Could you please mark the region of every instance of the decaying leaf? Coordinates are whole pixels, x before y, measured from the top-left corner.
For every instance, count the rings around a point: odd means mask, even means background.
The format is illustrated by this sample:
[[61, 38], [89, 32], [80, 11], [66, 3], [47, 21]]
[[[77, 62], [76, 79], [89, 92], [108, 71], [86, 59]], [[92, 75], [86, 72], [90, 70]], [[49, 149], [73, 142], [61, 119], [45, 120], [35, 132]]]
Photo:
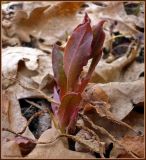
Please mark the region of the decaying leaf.
[[[2, 74], [4, 78], [9, 78], [7, 79], [16, 78], [18, 75], [19, 71], [21, 72], [22, 70], [22, 74], [23, 76], [28, 74], [28, 76], [31, 76], [32, 80], [36, 83], [41, 84], [42, 81], [44, 77], [48, 74], [50, 74], [50, 78], [53, 74], [51, 60], [49, 56], [43, 52], [39, 50], [25, 47], [9, 47], [7, 48], [2, 50], [3, 54], [2, 55], [3, 60], [2, 63]], [[23, 70], [22, 66], [18, 66], [20, 62], [24, 62], [26, 69], [27, 67], [28, 72], [25, 73], [24, 68]], [[6, 85], [7, 84], [9, 87], [9, 84], [8, 84], [3, 81], [4, 83], [2, 84]], [[32, 71], [34, 72], [31, 72]]]
[[[124, 74], [122, 80], [123, 81], [134, 81], [140, 79], [140, 77], [145, 77], [144, 76], [144, 63], [139, 63], [135, 61], [127, 68], [127, 69]], [[143, 76], [142, 75], [143, 73]]]
[[[125, 67], [126, 67], [132, 63], [135, 59], [137, 55], [137, 49], [132, 49], [129, 56], [125, 55], [119, 58], [111, 63], [110, 64], [106, 62], [106, 61], [102, 59], [98, 64], [95, 69], [95, 73], [94, 73], [92, 78], [91, 81], [91, 82], [98, 83], [96, 82], [101, 83], [105, 83], [115, 81], [123, 81], [121, 80], [123, 75], [125, 74], [123, 73], [122, 73]], [[87, 66], [84, 68], [84, 72], [86, 73], [89, 67], [91, 62], [89, 62]]]
[[2, 6], [2, 10], [6, 11], [7, 12], [14, 12], [22, 10], [26, 12], [28, 15], [35, 9], [41, 7], [54, 5], [56, 2], [48, 2], [50, 1], [46, 2], [48, 1], [44, 2], [46, 1], [41, 2], [43, 1], [32, 3], [34, 2], [20, 1], [18, 2], [10, 2]]
[[15, 158], [21, 158], [22, 157], [19, 146], [18, 147], [18, 143], [17, 145], [14, 140], [12, 141], [13, 140], [6, 142], [2, 143], [2, 149], [1, 147], [2, 151], [1, 149], [2, 152], [1, 157], [5, 159], [10, 158], [10, 159]]
[[[26, 126], [26, 129], [22, 136], [14, 136], [11, 132], [2, 131], [2, 158], [11, 158], [24, 159], [31, 158], [48, 159], [57, 158], [68, 159], [76, 158], [74, 159], [99, 158], [94, 152], [99, 153], [100, 158], [130, 158], [135, 157], [140, 158], [144, 158], [144, 78], [144, 63], [137, 62], [137, 57], [142, 56], [140, 49], [140, 45], [144, 43], [144, 7], [144, 2], [134, 2], [140, 5], [137, 12], [130, 15], [127, 13], [130, 11], [125, 8], [125, 4], [131, 4], [131, 10], [133, 10], [133, 2], [54, 2], [8, 2], [2, 4], [2, 48], [2, 88], [2, 128], [7, 128], [16, 132], [21, 132]], [[41, 130], [44, 126], [38, 126], [38, 132], [41, 132], [41, 136], [38, 141], [44, 144], [39, 144], [35, 140], [34, 136], [26, 125], [27, 121], [23, 116], [21, 112], [20, 104], [20, 98], [40, 98], [41, 96], [50, 102], [55, 116], [59, 118], [52, 121], [56, 123], [55, 128], [49, 129], [42, 134]], [[109, 63], [104, 58], [100, 60], [102, 56], [102, 46], [105, 38], [104, 47], [110, 49], [109, 55], [112, 54], [110, 48], [113, 40], [117, 40], [115, 35], [118, 31], [120, 35], [126, 37], [130, 36], [131, 41], [127, 45], [127, 53], [119, 58]], [[67, 135], [56, 138], [60, 133], [56, 129], [60, 129], [58, 123], [65, 128], [68, 133], [76, 127], [77, 135]], [[76, 141], [74, 146], [76, 151], [69, 150], [70, 146], [70, 139]], [[90, 82], [95, 82], [85, 87], [92, 74], [92, 78]], [[53, 44], [52, 61], [50, 55]], [[49, 95], [53, 93], [54, 88], [53, 100]], [[82, 121], [80, 128], [77, 122]], [[44, 124], [44, 118], [40, 124]], [[46, 143], [56, 139], [52, 143]], [[84, 21], [81, 25], [81, 23], [84, 16]], [[78, 27], [73, 31], [73, 30], [78, 24]], [[91, 122], [85, 120], [88, 118]], [[90, 19], [92, 24], [90, 27]], [[95, 68], [94, 75], [92, 73]], [[73, 35], [69, 36], [73, 32]], [[34, 89], [28, 89], [29, 87]]]
[[115, 21], [117, 22], [117, 26], [116, 24], [114, 31], [120, 31], [122, 34], [127, 35], [131, 35], [135, 37], [136, 38], [137, 38], [139, 37], [137, 36], [142, 34], [135, 28], [135, 24], [140, 25], [140, 26], [145, 23], [144, 22], [143, 16], [144, 17], [143, 13], [137, 16], [133, 15], [127, 15], [125, 10], [123, 2], [110, 2], [107, 4], [105, 5], [104, 3], [102, 7], [94, 4], [91, 2], [86, 3], [91, 7], [88, 8], [84, 10], [90, 13], [89, 14], [89, 15], [94, 23], [96, 23], [96, 22], [99, 18], [103, 18], [107, 19], [111, 21]]
[[[43, 144], [45, 145], [40, 144], [36, 145], [35, 149], [25, 158], [41, 158], [48, 159], [57, 158], [57, 159], [61, 157], [63, 159], [75, 158], [80, 159], [93, 158], [95, 157], [87, 153], [83, 153], [72, 151], [67, 149], [66, 143], [66, 139], [60, 139], [55, 142], [51, 144]], [[54, 129], [49, 129], [43, 133], [39, 139], [40, 142], [47, 142], [55, 138], [58, 134], [58, 132]], [[55, 155], [54, 153], [55, 150]]]
[[[122, 120], [125, 122], [131, 126], [132, 126], [132, 128], [138, 131], [143, 135], [144, 135], [144, 114], [140, 112], [136, 112], [135, 110], [132, 110], [132, 112], [130, 112], [128, 116], [127, 116]], [[131, 134], [131, 132], [128, 132], [128, 134]]]
[[[26, 124], [27, 123], [26, 119], [22, 116], [20, 106], [18, 101], [16, 97], [13, 93], [8, 92], [9, 94], [9, 107], [7, 111], [2, 113], [2, 128], [8, 128], [16, 132], [20, 132]], [[8, 157], [15, 156], [20, 156], [20, 149], [16, 143], [14, 141], [14, 135], [11, 134], [11, 133], [3, 131], [2, 134], [2, 156], [6, 157], [7, 155]], [[23, 135], [34, 139], [34, 137], [33, 135], [28, 128], [27, 128]], [[7, 143], [7, 139], [9, 139], [12, 141], [8, 141]], [[15, 147], [16, 151], [15, 149], [16, 152], [13, 151]], [[7, 97], [7, 93], [5, 93], [6, 95]], [[7, 106], [3, 106], [3, 108], [5, 107]], [[5, 104], [6, 103], [2, 104], [5, 105]]]
[[[109, 102], [111, 107], [111, 111], [114, 116], [119, 120], [121, 120], [127, 116], [130, 113], [134, 106], [133, 105], [133, 104], [137, 104], [141, 102], [144, 102], [144, 87], [143, 89], [144, 84], [144, 80], [142, 79], [140, 80], [139, 80], [131, 82], [114, 82], [103, 84], [98, 84], [94, 85], [94, 84], [90, 86], [88, 91], [86, 92], [87, 96], [89, 93], [89, 97], [93, 94], [95, 98], [97, 97], [99, 96], [95, 96], [99, 94], [96, 90], [100, 87], [105, 91], [109, 98]], [[98, 102], [98, 98], [97, 98], [97, 102]], [[96, 101], [95, 99], [93, 100]]]
[[[126, 136], [120, 140], [120, 143], [127, 147], [129, 150], [133, 152], [136, 156], [140, 158], [144, 158], [144, 136], [132, 136], [128, 135]], [[120, 148], [115, 147], [112, 151], [111, 153], [111, 157], [122, 158], [120, 157], [125, 158], [132, 158], [129, 154], [122, 149]]]
[[14, 79], [18, 79], [22, 84], [26, 84], [26, 86], [30, 86], [34, 88], [38, 88], [42, 89], [43, 88], [48, 84], [52, 83], [53, 77], [53, 73], [51, 59], [48, 55], [41, 51], [36, 49], [33, 49], [25, 47], [9, 47], [3, 50], [2, 59], [3, 57], [2, 66], [2, 74], [3, 84], [2, 82], [3, 89], [7, 89], [12, 91], [12, 93], [15, 89], [15, 95], [16, 93], [18, 99], [21, 98], [26, 98], [34, 96], [34, 97], [39, 95], [38, 93], [25, 89], [19, 85], [19, 83]]
[[75, 17], [76, 13], [80, 7], [83, 2], [58, 2], [51, 6], [46, 6], [38, 8], [36, 8], [31, 12], [29, 16], [28, 16], [26, 12], [22, 10], [16, 12], [12, 23], [13, 25], [13, 34], [15, 34], [21, 42], [31, 42], [31, 40], [30, 35], [34, 37], [36, 40], [36, 46], [44, 50], [50, 51], [50, 49], [51, 45], [52, 45], [58, 41], [62, 40], [66, 41], [67, 35], [66, 33], [70, 33], [73, 29], [80, 21], [80, 16], [78, 19]]

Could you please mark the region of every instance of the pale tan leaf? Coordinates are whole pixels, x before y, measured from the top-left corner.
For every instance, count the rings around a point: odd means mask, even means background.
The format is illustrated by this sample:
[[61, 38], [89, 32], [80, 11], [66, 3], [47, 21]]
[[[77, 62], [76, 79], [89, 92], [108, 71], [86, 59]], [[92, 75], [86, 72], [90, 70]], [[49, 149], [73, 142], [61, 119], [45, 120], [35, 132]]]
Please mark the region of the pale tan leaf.
[[49, 55], [41, 51], [41, 50], [24, 47], [9, 47], [7, 48], [2, 50], [2, 57], [3, 61], [2, 62], [2, 75], [3, 80], [2, 85], [4, 89], [8, 88], [13, 91], [15, 90], [16, 95], [19, 96], [16, 98], [21, 98], [28, 97], [35, 94], [31, 92], [21, 87], [16, 81], [11, 79], [18, 77], [16, 78], [23, 83], [24, 83], [35, 88], [35, 87], [39, 87], [42, 88], [46, 86], [48, 82], [48, 84], [52, 82], [53, 78], [53, 74], [51, 58]]
[[100, 84], [92, 85], [92, 86], [89, 90], [87, 94], [89, 93], [89, 98], [90, 96], [90, 95], [94, 94], [94, 89], [96, 93], [96, 88], [98, 88], [100, 87], [105, 91], [109, 98], [109, 102], [111, 106], [111, 111], [114, 116], [115, 117], [119, 120], [121, 120], [127, 116], [130, 113], [134, 106], [133, 105], [133, 104], [137, 104], [141, 102], [144, 102], [144, 80], [142, 79], [140, 80], [139, 80], [131, 82], [113, 82], [105, 84]]
[[[87, 153], [83, 153], [77, 152], [72, 151], [67, 148], [67, 143], [66, 139], [62, 140], [63, 139], [61, 139], [57, 140], [52, 144], [47, 144], [41, 145], [43, 144], [38, 144], [35, 148], [26, 158], [35, 158], [52, 159], [56, 159], [60, 158], [65, 159], [76, 158], [74, 159], [79, 158], [77, 159], [95, 158], [95, 157]], [[57, 129], [49, 129], [43, 133], [39, 139], [40, 142], [46, 142], [50, 141], [55, 138], [58, 134], [59, 133], [55, 130]]]

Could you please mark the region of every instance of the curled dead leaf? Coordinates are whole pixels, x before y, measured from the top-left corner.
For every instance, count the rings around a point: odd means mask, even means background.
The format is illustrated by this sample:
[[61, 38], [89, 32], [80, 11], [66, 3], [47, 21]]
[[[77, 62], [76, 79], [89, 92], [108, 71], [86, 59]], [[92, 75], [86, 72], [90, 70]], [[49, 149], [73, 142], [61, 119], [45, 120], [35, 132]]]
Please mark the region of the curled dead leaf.
[[14, 16], [12, 24], [13, 24], [13, 32], [21, 42], [31, 42], [31, 40], [30, 35], [35, 38], [36, 41], [35, 46], [47, 51], [50, 50], [51, 45], [52, 45], [58, 41], [62, 40], [66, 41], [67, 37], [67, 34], [70, 33], [81, 20], [80, 17], [76, 18], [76, 13], [80, 8], [83, 2], [54, 2], [54, 4], [50, 6], [51, 5], [35, 8], [35, 9], [31, 11], [29, 17], [27, 14], [24, 10], [16, 11], [15, 15]]
[[17, 96], [17, 98], [23, 98], [38, 95], [38, 94], [23, 88], [14, 80], [12, 80], [13, 78], [16, 79], [16, 78], [23, 83], [24, 83], [34, 88], [38, 87], [40, 89], [44, 88], [47, 84], [51, 84], [53, 81], [53, 72], [52, 68], [51, 57], [45, 53], [40, 50], [24, 47], [9, 47], [7, 48], [2, 50], [2, 60], [3, 58], [2, 65], [2, 83], [3, 89], [8, 89], [12, 91], [13, 93], [14, 89]]
[[[126, 147], [131, 151], [137, 156], [140, 158], [144, 158], [144, 137], [142, 136], [134, 136], [126, 135], [125, 137], [120, 140], [120, 143]], [[129, 154], [122, 149], [117, 147], [118, 146], [115, 146], [111, 153], [111, 157], [122, 158], [132, 158]]]
[[[113, 82], [105, 84], [96, 84], [89, 87], [88, 86], [89, 90], [86, 93], [88, 96], [89, 97], [95, 94], [96, 92], [96, 88], [97, 88], [101, 87], [108, 96], [109, 98], [109, 102], [111, 107], [111, 111], [114, 116], [115, 117], [119, 120], [121, 120], [127, 116], [132, 110], [134, 108], [133, 104], [137, 104], [141, 102], [144, 102], [144, 80], [142, 79], [139, 80], [131, 82]], [[97, 99], [93, 100], [98, 102], [98, 99], [96, 100]]]

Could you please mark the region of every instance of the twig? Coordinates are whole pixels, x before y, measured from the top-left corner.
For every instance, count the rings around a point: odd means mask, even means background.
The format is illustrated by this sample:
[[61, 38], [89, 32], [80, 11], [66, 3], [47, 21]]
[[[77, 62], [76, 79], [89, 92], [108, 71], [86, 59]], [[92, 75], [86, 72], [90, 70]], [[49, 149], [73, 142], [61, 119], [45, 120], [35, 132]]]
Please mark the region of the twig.
[[42, 114], [47, 113], [49, 111], [47, 110], [44, 110], [37, 112], [33, 114], [27, 122], [27, 123], [22, 130], [23, 131], [21, 131], [16, 134], [22, 135], [25, 131], [34, 118], [35, 118], [41, 115]]
[[24, 115], [31, 109], [33, 105], [30, 106], [30, 107], [26, 109], [26, 111], [22, 114]]
[[81, 144], [90, 149], [90, 150], [98, 153], [99, 151], [96, 145], [95, 144], [91, 144], [91, 142], [89, 142], [86, 140], [81, 139], [80, 137], [67, 134], [60, 134], [54, 139], [48, 142], [40, 142], [36, 140], [33, 140], [29, 138], [22, 136], [19, 134], [9, 129], [3, 128], [3, 131], [7, 131], [16, 135], [17, 136], [19, 136], [23, 138], [26, 138], [32, 141], [33, 143], [38, 144], [50, 144], [54, 142], [59, 138], [64, 137], [70, 138], [75, 141], [76, 141]]
[[[56, 119], [53, 114], [50, 110], [51, 109], [47, 108], [49, 114], [54, 124], [55, 128], [58, 128], [59, 130], [59, 127]], [[27, 100], [25, 100], [25, 101], [34, 106], [40, 109], [41, 110], [43, 110], [41, 106], [34, 102]]]
[[102, 127], [95, 125], [87, 116], [80, 113], [79, 113], [82, 118], [90, 124], [93, 129], [94, 127], [94, 129], [99, 131], [103, 134], [107, 135], [112, 141], [116, 143], [127, 151], [132, 157], [137, 158], [139, 157], [136, 156], [123, 145], [117, 140], [114, 138], [115, 137], [111, 135], [107, 130]]
[[[104, 108], [102, 108], [105, 113], [104, 116], [99, 113], [101, 112], [96, 112], [100, 117], [104, 117], [113, 122], [119, 125], [121, 125], [125, 127], [126, 127], [131, 130], [138, 135], [139, 133], [129, 125], [126, 123], [122, 121], [118, 120], [113, 117], [112, 118], [111, 112], [107, 110], [103, 107]], [[94, 107], [96, 111], [96, 106], [94, 106], [92, 104], [93, 109]], [[97, 101], [96, 105], [98, 103]], [[95, 103], [94, 102], [94, 104], [95, 104]], [[103, 104], [104, 104], [104, 103], [103, 102]]]

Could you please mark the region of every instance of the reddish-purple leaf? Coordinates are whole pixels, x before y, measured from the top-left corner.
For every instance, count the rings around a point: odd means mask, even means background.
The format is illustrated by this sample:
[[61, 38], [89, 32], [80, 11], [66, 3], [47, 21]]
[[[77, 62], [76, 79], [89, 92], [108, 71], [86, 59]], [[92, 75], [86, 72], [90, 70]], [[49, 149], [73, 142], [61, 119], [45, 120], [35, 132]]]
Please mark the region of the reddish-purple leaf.
[[52, 64], [54, 73], [54, 77], [57, 83], [57, 85], [58, 85], [60, 89], [60, 93], [61, 97], [65, 94], [66, 90], [66, 86], [67, 82], [66, 76], [63, 68], [63, 53], [59, 47], [59, 46], [55, 44], [53, 48], [52, 55]]
[[106, 20], [101, 20], [97, 25], [93, 26], [93, 35], [92, 50], [92, 57], [93, 57], [89, 70], [87, 75], [89, 76], [87, 77], [91, 77], [91, 75], [93, 72], [96, 66], [101, 58], [102, 54], [102, 49], [105, 38], [105, 34], [103, 30], [103, 25], [105, 21]]
[[24, 137], [20, 136], [22, 137], [18, 136], [16, 137], [15, 138], [15, 143], [17, 143], [19, 145], [22, 156], [25, 156], [33, 150], [36, 145], [36, 144], [33, 140], [26, 137]]
[[[60, 103], [60, 98], [58, 93], [56, 87], [54, 87], [53, 99], [57, 102]], [[54, 115], [57, 115], [57, 113], [59, 109], [59, 105], [52, 103], [51, 104], [51, 105]]]
[[102, 48], [105, 38], [105, 34], [103, 30], [103, 25], [105, 21], [106, 20], [101, 20], [97, 25], [93, 26], [93, 35], [92, 48], [92, 52], [91, 57], [92, 55], [92, 61], [87, 74], [81, 81], [81, 85], [79, 86], [77, 90], [78, 92], [82, 92], [87, 84], [89, 82], [93, 72], [94, 71], [96, 66], [101, 58], [102, 54]]
[[80, 94], [78, 93], [69, 93], [65, 95], [62, 99], [61, 104], [59, 108], [58, 115], [59, 123], [61, 128], [65, 129], [69, 124], [73, 118], [75, 118], [78, 112], [79, 105], [82, 98]]
[[101, 50], [102, 49], [105, 37], [105, 34], [103, 30], [103, 25], [105, 22], [105, 20], [100, 20], [102, 21], [99, 21], [97, 25], [93, 26], [92, 31], [93, 29], [93, 34], [92, 49], [92, 54], [93, 58], [94, 56], [98, 56], [98, 55]]
[[64, 68], [67, 78], [67, 90], [69, 91], [73, 91], [76, 84], [83, 69], [83, 66], [85, 66], [90, 58], [91, 58], [91, 46], [93, 38], [93, 35], [92, 30], [90, 24], [90, 20], [87, 14], [86, 13], [84, 20], [84, 22], [77, 27], [73, 32], [66, 46], [65, 50], [64, 61]]
[[67, 128], [67, 132], [71, 134], [75, 132], [75, 125], [77, 120], [79, 109], [80, 111], [80, 107], [76, 107], [72, 115], [71, 116], [70, 121]]

